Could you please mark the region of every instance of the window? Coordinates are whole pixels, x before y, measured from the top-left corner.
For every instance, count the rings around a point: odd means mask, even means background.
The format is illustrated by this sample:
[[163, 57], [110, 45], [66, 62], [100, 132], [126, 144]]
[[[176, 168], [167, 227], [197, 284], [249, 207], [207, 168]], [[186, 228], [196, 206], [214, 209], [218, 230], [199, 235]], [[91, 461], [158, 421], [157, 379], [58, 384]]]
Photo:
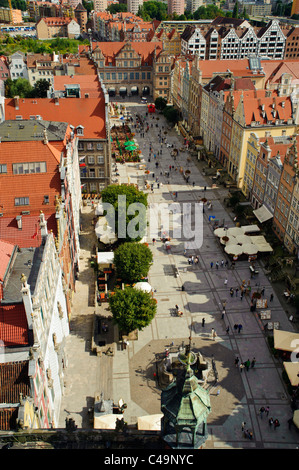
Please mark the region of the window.
[[95, 162], [94, 156], [88, 156], [88, 163], [90, 164], [94, 164]]
[[105, 171], [103, 169], [99, 169], [98, 172], [98, 174], [100, 178], [104, 178], [105, 176]]
[[13, 174], [27, 174], [40, 173], [44, 173], [47, 171], [46, 168], [46, 162], [32, 162], [28, 163], [21, 163], [13, 164]]
[[103, 144], [102, 143], [98, 143], [96, 144], [97, 150], [103, 150]]
[[44, 204], [49, 204], [49, 196], [48, 195], [44, 195]]
[[7, 165], [5, 164], [0, 164], [0, 174], [7, 173]]
[[106, 73], [106, 80], [110, 80], [110, 73]]
[[89, 172], [89, 177], [91, 178], [95, 178], [95, 169], [90, 169]]
[[78, 127], [77, 130], [77, 135], [82, 135], [83, 137], [83, 127]]
[[88, 142], [87, 145], [87, 150], [93, 150], [93, 143], [92, 142]]
[[134, 72], [131, 72], [130, 75], [130, 80], [134, 80]]
[[99, 155], [97, 158], [98, 164], [104, 164], [104, 156], [103, 155]]
[[15, 198], [15, 206], [28, 205], [29, 205], [29, 197], [22, 197], [18, 198]]

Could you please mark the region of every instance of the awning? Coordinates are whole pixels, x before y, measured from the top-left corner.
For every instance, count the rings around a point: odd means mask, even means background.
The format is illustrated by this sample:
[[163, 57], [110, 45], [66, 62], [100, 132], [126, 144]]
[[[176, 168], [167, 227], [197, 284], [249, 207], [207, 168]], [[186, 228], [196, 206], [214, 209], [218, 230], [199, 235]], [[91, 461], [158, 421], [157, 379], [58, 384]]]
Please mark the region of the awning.
[[97, 263], [101, 265], [108, 265], [108, 266], [113, 263], [114, 259], [114, 252], [98, 252], [97, 255]]
[[298, 350], [299, 340], [299, 334], [281, 330], [276, 330], [275, 328], [274, 333], [274, 348], [277, 349], [285, 351], [292, 352], [296, 350]]
[[260, 232], [260, 228], [256, 225], [248, 225], [246, 226], [241, 226], [241, 228], [244, 234], [247, 234], [256, 232]]
[[273, 216], [272, 214], [263, 204], [260, 208], [253, 211], [254, 214], [259, 221], [261, 223], [265, 222], [269, 220], [274, 217]]
[[161, 420], [163, 416], [163, 414], [155, 414], [153, 415], [149, 415], [138, 417], [137, 426], [138, 424], [138, 430], [150, 430], [161, 431]]
[[259, 252], [272, 252], [273, 250], [273, 249], [269, 243], [266, 240], [264, 236], [258, 235], [260, 236], [250, 236], [250, 238], [251, 242], [257, 246]]
[[287, 374], [289, 378], [290, 382], [292, 386], [298, 386], [299, 384], [299, 362], [283, 362], [284, 367]]

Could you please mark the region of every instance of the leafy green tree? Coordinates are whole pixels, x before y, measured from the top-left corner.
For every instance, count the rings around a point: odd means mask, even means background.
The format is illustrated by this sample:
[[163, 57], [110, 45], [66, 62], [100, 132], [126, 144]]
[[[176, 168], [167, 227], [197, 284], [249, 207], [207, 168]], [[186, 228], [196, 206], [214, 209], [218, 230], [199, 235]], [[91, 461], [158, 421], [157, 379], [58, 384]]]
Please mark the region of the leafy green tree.
[[236, 1], [234, 7], [232, 17], [234, 18], [238, 18], [239, 16], [239, 6], [238, 1]]
[[111, 4], [107, 9], [111, 14], [115, 14], [119, 12], [127, 12], [127, 5], [125, 4]]
[[124, 332], [129, 333], [136, 329], [141, 330], [150, 324], [156, 314], [157, 306], [156, 301], [152, 298], [150, 294], [133, 288], [134, 287], [128, 287], [123, 290], [119, 289], [109, 298], [109, 304], [114, 320], [118, 325], [119, 329]]
[[14, 96], [18, 96], [22, 98], [26, 98], [31, 97], [32, 89], [32, 87], [27, 79], [21, 78], [19, 78], [15, 80], [8, 78], [5, 83], [5, 96], [8, 98], [13, 98]]
[[168, 19], [167, 8], [167, 4], [157, 1], [150, 0], [148, 1], [143, 3], [143, 5], [139, 7], [139, 9], [137, 15], [142, 17], [145, 20], [149, 20], [156, 19], [160, 21], [166, 20]]
[[172, 123], [176, 123], [178, 120], [178, 113], [177, 109], [171, 106], [167, 106], [163, 111], [163, 114], [168, 121]]
[[47, 92], [50, 87], [50, 84], [48, 80], [44, 79], [40, 79], [35, 83], [33, 87], [31, 96], [35, 98], [43, 98], [47, 97]]
[[116, 268], [117, 274], [122, 280], [123, 282], [131, 284], [138, 281], [142, 278], [147, 276], [152, 262], [153, 258], [152, 252], [148, 246], [142, 243], [131, 242], [126, 242], [117, 248], [114, 254], [114, 263]]
[[159, 97], [157, 99], [156, 97], [155, 103], [155, 107], [159, 110], [164, 110], [164, 108], [165, 108], [167, 104], [167, 100], [165, 98]]
[[115, 223], [116, 234], [124, 241], [138, 241], [142, 239], [146, 232], [147, 223], [146, 219], [147, 195], [138, 189], [133, 185], [110, 185], [102, 191], [102, 202], [111, 204], [115, 210], [115, 214], [107, 213], [106, 216], [110, 225]]

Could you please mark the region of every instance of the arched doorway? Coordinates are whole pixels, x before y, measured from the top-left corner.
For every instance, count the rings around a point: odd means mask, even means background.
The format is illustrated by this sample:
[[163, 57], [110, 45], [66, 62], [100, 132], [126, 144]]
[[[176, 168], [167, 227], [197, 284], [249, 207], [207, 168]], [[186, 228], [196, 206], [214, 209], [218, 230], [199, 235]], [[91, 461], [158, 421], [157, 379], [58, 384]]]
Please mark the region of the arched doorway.
[[114, 97], [115, 95], [115, 88], [113, 87], [111, 87], [108, 89], [108, 93], [110, 97]]
[[136, 86], [132, 86], [131, 89], [131, 95], [134, 96], [138, 96], [139, 90], [138, 92], [138, 87]]
[[127, 94], [127, 88], [125, 87], [121, 87], [120, 86], [119, 91], [120, 96], [126, 96]]
[[144, 86], [142, 90], [142, 96], [148, 96], [150, 93], [150, 88], [148, 86]]

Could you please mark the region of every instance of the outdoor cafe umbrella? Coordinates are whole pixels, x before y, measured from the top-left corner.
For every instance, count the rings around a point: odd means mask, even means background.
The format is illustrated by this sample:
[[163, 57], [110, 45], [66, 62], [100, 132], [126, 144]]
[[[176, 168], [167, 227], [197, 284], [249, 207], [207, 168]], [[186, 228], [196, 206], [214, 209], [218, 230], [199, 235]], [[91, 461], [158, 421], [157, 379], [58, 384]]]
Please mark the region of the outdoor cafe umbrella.
[[116, 242], [117, 241], [117, 237], [114, 232], [111, 232], [107, 230], [102, 234], [100, 238], [100, 242], [104, 243], [105, 244], [112, 244]]
[[293, 422], [295, 426], [299, 429], [299, 410], [295, 410], [293, 416]]
[[225, 237], [223, 236], [228, 236], [227, 234], [227, 230], [223, 228], [218, 228], [214, 230], [214, 235], [215, 235], [220, 238]]
[[102, 216], [104, 213], [104, 209], [102, 204], [100, 203], [98, 203], [95, 209], [95, 215]]
[[241, 228], [239, 227], [232, 227], [227, 230], [227, 234], [228, 236], [233, 235], [231, 236], [243, 235], [243, 232]]
[[231, 255], [238, 256], [242, 254], [243, 252], [243, 247], [239, 245], [229, 244], [227, 245], [226, 245], [225, 249], [224, 249], [226, 253]]
[[257, 246], [251, 243], [247, 243], [241, 246], [244, 254], [251, 255], [257, 254], [258, 252], [258, 250]]
[[135, 289], [140, 290], [144, 292], [148, 292], [148, 293], [152, 292], [152, 288], [150, 284], [146, 282], [137, 282], [134, 286]]
[[[225, 236], [220, 239], [220, 243], [224, 245], [227, 245], [232, 244], [237, 245], [237, 242], [236, 237], [230, 236], [225, 235]], [[226, 239], [227, 237], [227, 241]]]
[[251, 242], [251, 241], [250, 237], [242, 234], [243, 235], [236, 235], [236, 243], [239, 244], [243, 245], [246, 244], [250, 244]]

